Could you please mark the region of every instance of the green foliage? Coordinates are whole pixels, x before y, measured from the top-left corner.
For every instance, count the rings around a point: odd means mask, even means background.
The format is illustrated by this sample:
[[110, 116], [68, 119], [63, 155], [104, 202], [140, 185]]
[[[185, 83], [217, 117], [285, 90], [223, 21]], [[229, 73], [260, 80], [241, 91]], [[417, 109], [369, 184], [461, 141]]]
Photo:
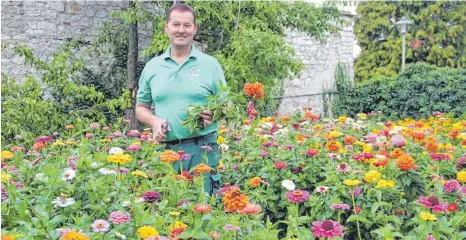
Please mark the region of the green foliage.
[[28, 138], [39, 135], [49, 135], [61, 129], [67, 124], [72, 124], [78, 121], [87, 122], [93, 121], [108, 122], [104, 114], [108, 112], [115, 112], [128, 106], [129, 93], [125, 91], [117, 98], [107, 99], [102, 92], [97, 91], [94, 86], [82, 86], [83, 79], [78, 74], [83, 68], [85, 63], [76, 53], [80, 45], [74, 41], [65, 44], [53, 54], [52, 61], [47, 63], [32, 55], [31, 50], [24, 46], [18, 45], [13, 46], [14, 52], [25, 59], [25, 63], [34, 67], [41, 76], [40, 78], [28, 75], [23, 83], [19, 83], [16, 79], [6, 74], [2, 74], [2, 144], [6, 144], [11, 141], [14, 135], [21, 135]]
[[409, 25], [406, 34], [406, 63], [425, 62], [439, 66], [446, 66], [456, 68], [466, 68], [466, 40], [465, 36], [466, 16], [466, 3], [461, 1], [370, 1], [359, 3], [357, 9], [359, 15], [355, 21], [354, 32], [362, 51], [355, 63], [355, 75], [357, 81], [366, 81], [377, 76], [395, 76], [401, 68], [402, 44], [401, 34], [394, 23], [402, 17], [406, 17], [414, 23]]
[[416, 64], [408, 65], [406, 71], [394, 77], [382, 77], [376, 78], [367, 83], [353, 87], [347, 82], [351, 81], [345, 77], [336, 79], [337, 93], [332, 102], [332, 109], [334, 116], [348, 115], [353, 116], [361, 112], [367, 113], [371, 112], [382, 111], [388, 116], [396, 118], [402, 118], [406, 117], [417, 118], [430, 116], [433, 111], [450, 112], [456, 117], [461, 116], [466, 110], [466, 69], [454, 69], [443, 67], [438, 67], [422, 63]]
[[[285, 2], [227, 1], [221, 3], [206, 1], [185, 1], [194, 8], [197, 17], [198, 31], [194, 38], [202, 47], [204, 52], [215, 56], [223, 67], [228, 84], [236, 92], [241, 91], [245, 82], [261, 82], [264, 86], [265, 93], [280, 93], [284, 79], [298, 75], [303, 68], [301, 61], [295, 56], [295, 52], [285, 41], [285, 29], [305, 31], [320, 41], [324, 41], [330, 35], [338, 32], [342, 23], [338, 9], [331, 3], [318, 8], [311, 4], [300, 2], [289, 3]], [[169, 45], [169, 41], [164, 32], [165, 16], [164, 14], [174, 3], [161, 1], [151, 3], [156, 5], [160, 12], [151, 12], [147, 10], [147, 5], [138, 4], [138, 13], [120, 12], [116, 14], [126, 20], [151, 21], [153, 26], [152, 43], [143, 53], [147, 55], [163, 53]], [[264, 110], [268, 113], [275, 111], [278, 106], [278, 102], [272, 98], [271, 94], [266, 94], [265, 99], [266, 105], [270, 107]]]

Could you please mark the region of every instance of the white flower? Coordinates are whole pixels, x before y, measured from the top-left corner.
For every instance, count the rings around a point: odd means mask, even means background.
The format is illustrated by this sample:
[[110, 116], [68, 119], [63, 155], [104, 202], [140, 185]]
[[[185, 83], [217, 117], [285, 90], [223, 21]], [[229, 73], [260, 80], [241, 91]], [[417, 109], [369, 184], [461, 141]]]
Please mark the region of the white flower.
[[118, 147], [113, 147], [109, 150], [109, 154], [113, 154], [112, 155], [123, 153], [123, 149], [122, 149]]
[[227, 144], [222, 143], [221, 145], [220, 143], [220, 147], [222, 151], [223, 152], [224, 152], [228, 151], [229, 147]]
[[328, 157], [332, 159], [336, 159], [341, 160], [341, 156], [337, 154], [333, 153], [329, 153], [328, 156]]
[[74, 179], [76, 175], [76, 171], [70, 168], [68, 168], [63, 170], [63, 176], [62, 180], [65, 181], [70, 181]]
[[328, 189], [328, 187], [326, 186], [320, 186], [316, 187], [316, 192], [321, 193], [325, 193]]
[[124, 201], [120, 204], [124, 207], [127, 207], [132, 203], [128, 200]]
[[116, 171], [114, 170], [109, 169], [105, 168], [100, 168], [98, 171], [103, 175], [115, 175], [116, 173]]
[[118, 232], [115, 232], [115, 236], [120, 239], [126, 239], [126, 236]]
[[388, 135], [398, 135], [399, 133], [399, 131], [395, 129], [394, 130], [390, 130], [388, 133], [390, 134]]
[[67, 207], [74, 204], [75, 202], [76, 201], [72, 198], [67, 198], [67, 195], [63, 194], [62, 195], [58, 197], [54, 200], [52, 202], [54, 205], [54, 207]]
[[295, 190], [295, 186], [296, 187], [294, 183], [292, 182], [294, 181], [288, 180], [283, 180], [281, 183], [281, 185], [289, 191], [291, 191]]
[[90, 164], [90, 167], [94, 169], [95, 169], [101, 165], [96, 162], [94, 162]]

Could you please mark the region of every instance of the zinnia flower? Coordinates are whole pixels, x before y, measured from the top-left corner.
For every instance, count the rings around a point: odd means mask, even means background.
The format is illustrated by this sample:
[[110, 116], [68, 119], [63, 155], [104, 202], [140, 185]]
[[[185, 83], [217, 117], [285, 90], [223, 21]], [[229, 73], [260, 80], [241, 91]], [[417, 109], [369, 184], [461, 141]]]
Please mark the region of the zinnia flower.
[[234, 226], [230, 224], [226, 224], [224, 227], [224, 230], [229, 231], [234, 231], [239, 233], [240, 231], [241, 233], [241, 228], [236, 226]]
[[239, 212], [237, 213], [248, 215], [255, 215], [261, 212], [262, 210], [260, 206], [256, 204], [250, 203], [248, 202], [244, 208], [236, 211]]
[[395, 186], [395, 182], [391, 180], [381, 180], [377, 182], [377, 187], [380, 188], [384, 189], [387, 188], [393, 189]]
[[255, 177], [251, 179], [250, 180], [249, 182], [252, 187], [256, 187], [260, 185], [262, 183], [262, 179], [259, 177]]
[[100, 220], [95, 220], [91, 226], [92, 227], [94, 232], [98, 232], [105, 233], [109, 230], [110, 224], [109, 222], [100, 219]]
[[130, 137], [139, 137], [141, 135], [139, 131], [137, 130], [129, 130], [126, 135]]
[[141, 145], [139, 144], [130, 144], [127, 148], [128, 151], [132, 151], [133, 152], [137, 151], [141, 149]]
[[155, 191], [148, 191], [143, 194], [143, 196], [144, 202], [153, 203], [158, 202], [160, 199], [160, 193]]
[[458, 210], [459, 208], [457, 204], [453, 203], [452, 203], [448, 205], [447, 210], [450, 212], [454, 212]]
[[288, 198], [291, 203], [302, 202], [303, 202], [309, 199], [309, 192], [308, 192], [304, 190], [293, 190], [295, 191], [291, 191], [287, 193], [286, 192], [286, 197]]
[[431, 214], [427, 212], [421, 212], [420, 215], [421, 219], [425, 221], [430, 221], [437, 220], [436, 216], [433, 214]]
[[110, 214], [110, 220], [112, 223], [117, 225], [125, 223], [130, 221], [130, 215], [124, 212], [120, 211], [115, 211]]
[[259, 99], [263, 98], [264, 94], [262, 83], [258, 82], [254, 83], [246, 83], [244, 86], [244, 90], [247, 96], [250, 97], [254, 97], [255, 99]]
[[4, 160], [8, 160], [13, 158], [14, 156], [14, 154], [10, 151], [5, 151], [7, 150], [1, 152], [1, 158], [2, 162]]
[[67, 207], [74, 204], [75, 202], [76, 201], [72, 198], [67, 198], [67, 195], [63, 194], [62, 194], [58, 197], [56, 197], [56, 199], [52, 201], [52, 204], [54, 204], [54, 207]]
[[76, 171], [72, 169], [64, 169], [63, 172], [63, 176], [62, 180], [65, 181], [71, 181], [75, 178], [76, 174]]
[[225, 212], [234, 212], [234, 211], [243, 209], [249, 201], [247, 197], [244, 195], [240, 193], [240, 189], [238, 187], [234, 187], [224, 194], [223, 199], [222, 199], [224, 204], [225, 210]]
[[295, 190], [295, 186], [296, 187], [294, 183], [292, 182], [294, 181], [288, 180], [283, 180], [281, 183], [281, 185], [289, 191], [291, 191]]
[[202, 203], [204, 204], [199, 204], [194, 207], [193, 210], [194, 212], [203, 213], [209, 213], [211, 210], [211, 206], [208, 204]]
[[456, 192], [461, 186], [457, 180], [447, 180], [443, 185], [443, 189], [444, 187], [445, 192], [449, 193]]
[[344, 180], [344, 181], [343, 183], [347, 186], [356, 186], [360, 184], [362, 182], [359, 180]]
[[281, 161], [274, 164], [274, 166], [275, 168], [281, 170], [281, 169], [285, 169], [287, 165], [286, 164], [286, 163]]
[[133, 172], [132, 170], [131, 175], [138, 176], [145, 178], [148, 178], [148, 176], [145, 172], [138, 170], [134, 171]]
[[457, 159], [456, 164], [455, 164], [458, 169], [461, 169], [466, 168], [466, 154], [463, 154], [462, 156]]
[[439, 211], [446, 212], [448, 205], [449, 204], [445, 202], [441, 202], [440, 199], [435, 196], [432, 195], [427, 198], [423, 196], [420, 197], [419, 202], [419, 203], [435, 212]]
[[376, 183], [380, 180], [381, 176], [381, 175], [378, 171], [374, 170], [370, 170], [372, 171], [367, 172], [364, 177], [365, 182], [370, 183]]
[[160, 158], [160, 161], [168, 163], [171, 163], [180, 160], [180, 155], [176, 152], [172, 150], [167, 150], [163, 152]]
[[343, 238], [343, 226], [337, 222], [330, 220], [326, 220], [324, 221], [317, 221], [313, 223], [311, 228], [313, 233], [315, 237], [320, 238], [327, 238], [331, 239], [337, 236], [341, 238]]
[[404, 171], [408, 171], [414, 168], [414, 161], [409, 155], [405, 154], [400, 156], [399, 156], [396, 162], [397, 166], [402, 170]]
[[406, 141], [404, 137], [399, 135], [396, 135], [392, 137], [391, 144], [395, 147], [402, 147], [406, 145]]
[[150, 226], [143, 226], [139, 228], [138, 229], [137, 231], [138, 237], [145, 239], [146, 238], [152, 237], [156, 237], [160, 234], [156, 231], [156, 229]]
[[328, 189], [328, 187], [324, 186], [318, 186], [317, 188], [316, 186], [316, 191], [319, 193], [325, 193]]
[[208, 173], [212, 171], [212, 168], [209, 166], [203, 163], [199, 164], [193, 168], [193, 171], [197, 173], [203, 174], [204, 173]]
[[110, 155], [107, 158], [108, 162], [123, 164], [131, 162], [132, 158], [131, 159], [131, 155], [127, 154], [119, 153], [118, 154]]
[[352, 169], [345, 163], [340, 163], [336, 169], [336, 171], [341, 172], [345, 172], [345, 173], [350, 171]]
[[91, 239], [87, 236], [85, 234], [74, 231], [70, 231], [70, 232], [65, 233], [62, 238], [59, 239], [61, 240], [89, 240]]
[[350, 208], [351, 207], [347, 204], [342, 203], [336, 204], [338, 203], [332, 203], [330, 208], [333, 210], [349, 210]]
[[118, 147], [113, 147], [109, 150], [109, 154], [113, 155], [118, 154], [122, 154], [124, 152], [123, 149], [122, 149]]
[[[357, 186], [353, 189], [355, 190], [351, 189], [349, 190], [349, 194], [350, 196], [354, 195], [354, 197], [358, 197], [361, 193], [361, 189]], [[359, 180], [354, 180], [357, 181]]]
[[461, 171], [457, 173], [457, 180], [462, 183], [466, 183], [466, 171]]

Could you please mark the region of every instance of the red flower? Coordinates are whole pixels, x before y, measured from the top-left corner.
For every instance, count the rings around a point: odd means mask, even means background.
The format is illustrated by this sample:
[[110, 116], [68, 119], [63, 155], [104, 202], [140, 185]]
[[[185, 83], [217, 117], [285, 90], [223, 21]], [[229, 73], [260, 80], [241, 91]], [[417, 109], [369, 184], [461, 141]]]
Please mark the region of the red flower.
[[454, 212], [458, 210], [459, 208], [457, 204], [453, 203], [449, 204], [447, 209], [448, 209], [449, 212]]

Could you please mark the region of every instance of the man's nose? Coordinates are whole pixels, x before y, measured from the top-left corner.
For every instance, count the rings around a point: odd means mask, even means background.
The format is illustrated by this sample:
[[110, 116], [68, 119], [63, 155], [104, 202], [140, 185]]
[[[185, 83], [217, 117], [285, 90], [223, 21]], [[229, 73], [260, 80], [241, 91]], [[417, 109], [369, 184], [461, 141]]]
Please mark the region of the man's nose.
[[185, 30], [184, 26], [180, 26], [178, 29], [178, 32], [184, 33], [185, 31]]

